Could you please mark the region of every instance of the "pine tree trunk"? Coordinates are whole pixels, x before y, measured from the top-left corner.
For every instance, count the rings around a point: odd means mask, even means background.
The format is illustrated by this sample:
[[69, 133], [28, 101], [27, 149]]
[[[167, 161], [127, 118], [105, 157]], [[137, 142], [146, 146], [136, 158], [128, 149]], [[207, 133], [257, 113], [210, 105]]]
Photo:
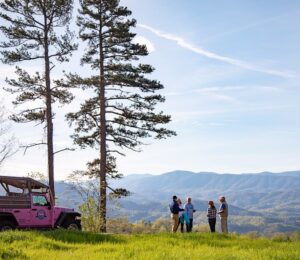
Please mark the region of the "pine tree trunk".
[[[100, 48], [99, 46], [100, 56], [100, 222], [101, 220], [100, 232], [106, 232], [106, 175], [106, 159], [107, 155], [106, 148], [106, 114], [105, 107], [106, 109], [105, 94], [104, 69], [103, 46], [102, 34], [102, 30], [100, 32]], [[100, 29], [102, 29], [102, 21], [100, 23]]]
[[54, 176], [54, 163], [53, 142], [53, 132], [52, 111], [51, 92], [50, 71], [49, 49], [48, 44], [48, 38], [47, 19], [46, 14], [44, 14], [45, 24], [44, 36], [45, 38], [45, 47], [44, 45], [45, 51], [45, 71], [46, 93], [46, 109], [47, 133], [48, 167], [48, 174], [49, 184], [50, 190], [53, 198], [53, 202], [55, 205], [55, 197]]

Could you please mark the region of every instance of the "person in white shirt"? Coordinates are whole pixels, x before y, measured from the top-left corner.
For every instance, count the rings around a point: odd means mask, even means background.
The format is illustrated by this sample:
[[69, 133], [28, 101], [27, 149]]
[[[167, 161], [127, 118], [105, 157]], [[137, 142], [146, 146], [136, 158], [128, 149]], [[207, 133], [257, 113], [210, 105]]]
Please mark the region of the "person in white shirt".
[[184, 208], [186, 213], [187, 213], [189, 220], [189, 224], [186, 224], [187, 232], [191, 232], [193, 227], [193, 214], [196, 210], [194, 208], [194, 204], [193, 206], [191, 197], [188, 197], [187, 199], [187, 203], [186, 203]]

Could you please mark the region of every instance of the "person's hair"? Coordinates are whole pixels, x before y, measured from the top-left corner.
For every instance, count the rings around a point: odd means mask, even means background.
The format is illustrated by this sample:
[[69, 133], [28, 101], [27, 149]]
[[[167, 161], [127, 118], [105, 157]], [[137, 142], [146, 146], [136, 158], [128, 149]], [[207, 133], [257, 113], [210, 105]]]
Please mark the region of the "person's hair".
[[175, 194], [173, 197], [173, 200], [176, 200], [177, 198], [177, 196]]
[[182, 204], [182, 202], [180, 198], [178, 198], [177, 201], [178, 204]]
[[214, 209], [215, 208], [214, 203], [213, 201], [208, 201], [208, 205], [212, 208]]
[[225, 197], [224, 196], [220, 196], [219, 198], [220, 202], [225, 202]]

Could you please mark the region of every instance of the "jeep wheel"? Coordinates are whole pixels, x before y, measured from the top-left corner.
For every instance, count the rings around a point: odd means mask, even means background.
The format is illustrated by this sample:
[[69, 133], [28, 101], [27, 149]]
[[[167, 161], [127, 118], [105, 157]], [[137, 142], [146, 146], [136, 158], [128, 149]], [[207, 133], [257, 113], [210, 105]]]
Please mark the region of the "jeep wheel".
[[4, 221], [0, 223], [0, 231], [5, 231], [14, 230], [16, 228], [15, 224], [11, 221]]
[[72, 230], [79, 230], [81, 229], [80, 224], [79, 226], [76, 220], [69, 220], [71, 221], [67, 221], [63, 226], [65, 229]]
[[70, 225], [66, 228], [69, 230], [79, 230], [79, 228], [77, 224], [76, 223], [73, 223], [69, 224]]

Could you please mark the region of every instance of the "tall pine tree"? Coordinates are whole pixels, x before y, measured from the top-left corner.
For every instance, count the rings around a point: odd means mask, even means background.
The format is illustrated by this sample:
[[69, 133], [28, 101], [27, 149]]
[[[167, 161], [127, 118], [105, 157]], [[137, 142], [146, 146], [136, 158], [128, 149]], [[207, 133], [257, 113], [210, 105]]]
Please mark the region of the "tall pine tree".
[[[14, 121], [23, 123], [26, 122], [36, 122], [45, 125], [47, 140], [29, 145], [27, 147], [43, 144], [47, 144], [49, 185], [54, 199], [55, 198], [54, 181], [54, 154], [56, 153], [53, 148], [53, 120], [54, 114], [52, 110], [53, 103], [58, 102], [62, 104], [70, 102], [73, 97], [61, 80], [51, 81], [51, 73], [57, 61], [60, 63], [68, 60], [73, 50], [77, 49], [77, 45], [72, 43], [74, 36], [68, 27], [71, 17], [73, 6], [73, 0], [5, 0], [0, 3], [0, 15], [1, 23], [0, 30], [8, 40], [0, 43], [1, 61], [6, 64], [14, 64], [22, 62], [30, 62], [31, 67], [35, 61], [37, 66], [40, 66], [42, 61], [41, 71], [32, 75], [20, 67], [16, 67], [17, 79], [7, 79], [7, 83], [11, 86], [6, 90], [17, 95], [14, 105], [22, 105], [22, 111], [12, 117]], [[25, 109], [23, 104], [27, 104]], [[36, 107], [31, 105], [36, 103]]]
[[[88, 164], [88, 173], [100, 179], [100, 208], [101, 232], [106, 232], [106, 210], [107, 188], [111, 189], [107, 183], [107, 177], [117, 178], [122, 176], [117, 173], [115, 162], [115, 154], [124, 155], [124, 148], [139, 152], [139, 147], [143, 144], [142, 139], [151, 137], [160, 139], [175, 135], [175, 132], [161, 126], [170, 122], [170, 116], [155, 111], [156, 105], [165, 101], [164, 97], [154, 92], [163, 89], [163, 85], [156, 81], [145, 77], [154, 71], [153, 66], [137, 63], [140, 57], [148, 55], [147, 49], [145, 45], [136, 44], [132, 41], [136, 34], [130, 31], [136, 24], [136, 20], [130, 18], [131, 11], [119, 5], [119, 0], [80, 0], [81, 7], [79, 13], [77, 23], [80, 28], [80, 38], [87, 43], [88, 48], [82, 58], [82, 64], [90, 67], [93, 73], [92, 77], [84, 78], [74, 74], [70, 76], [71, 82], [86, 89], [94, 90], [94, 95], [83, 103], [79, 111], [68, 115], [70, 122], [75, 124], [75, 132], [73, 136], [75, 143], [82, 147], [94, 147], [99, 149], [99, 157]], [[123, 189], [114, 190], [117, 196], [127, 192]]]

